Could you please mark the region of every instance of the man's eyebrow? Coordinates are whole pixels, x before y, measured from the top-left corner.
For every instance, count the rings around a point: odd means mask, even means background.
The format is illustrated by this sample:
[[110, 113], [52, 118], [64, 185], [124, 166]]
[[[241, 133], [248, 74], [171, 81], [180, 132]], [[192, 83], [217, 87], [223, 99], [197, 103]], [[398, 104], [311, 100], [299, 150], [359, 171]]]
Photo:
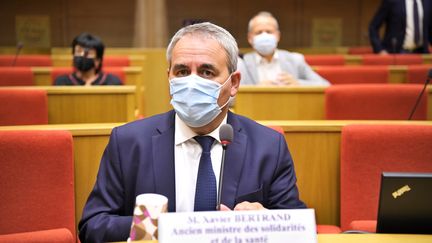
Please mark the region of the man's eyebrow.
[[206, 63], [201, 65], [200, 64], [199, 69], [208, 69], [216, 71], [218, 71], [218, 69], [212, 64], [206, 64]]
[[187, 65], [183, 64], [175, 64], [172, 69], [174, 70], [185, 69], [189, 69], [189, 67]]

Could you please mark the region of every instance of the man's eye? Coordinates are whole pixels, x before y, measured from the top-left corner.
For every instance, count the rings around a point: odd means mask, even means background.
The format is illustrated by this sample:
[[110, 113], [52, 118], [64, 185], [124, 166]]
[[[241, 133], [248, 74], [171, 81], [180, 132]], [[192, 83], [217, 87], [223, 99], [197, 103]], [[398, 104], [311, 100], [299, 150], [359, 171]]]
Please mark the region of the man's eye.
[[189, 74], [187, 70], [178, 70], [175, 75], [178, 77], [182, 77], [190, 75]]
[[212, 71], [207, 70], [203, 70], [201, 74], [203, 78], [204, 77], [206, 78], [210, 78], [214, 77], [214, 75]]

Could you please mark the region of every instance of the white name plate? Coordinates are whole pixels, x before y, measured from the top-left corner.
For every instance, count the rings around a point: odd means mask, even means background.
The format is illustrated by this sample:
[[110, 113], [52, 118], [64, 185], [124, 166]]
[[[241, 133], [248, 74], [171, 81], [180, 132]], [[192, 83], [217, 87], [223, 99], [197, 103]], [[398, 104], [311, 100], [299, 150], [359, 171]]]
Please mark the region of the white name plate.
[[316, 231], [315, 214], [313, 209], [291, 209], [289, 210], [272, 210], [250, 211], [237, 211], [223, 212], [219, 211], [209, 212], [169, 213], [164, 213], [160, 215], [158, 223], [159, 227], [158, 234], [158, 239], [160, 243], [169, 243], [173, 242], [180, 243], [204, 242], [213, 243], [289, 243], [317, 243], [317, 238]]

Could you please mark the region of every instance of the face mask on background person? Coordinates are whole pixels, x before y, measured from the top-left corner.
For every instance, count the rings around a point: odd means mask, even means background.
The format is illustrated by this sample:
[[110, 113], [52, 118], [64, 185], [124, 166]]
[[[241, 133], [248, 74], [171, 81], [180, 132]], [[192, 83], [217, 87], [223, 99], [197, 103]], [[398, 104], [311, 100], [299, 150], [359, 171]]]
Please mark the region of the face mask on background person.
[[273, 53], [277, 46], [277, 40], [275, 35], [266, 33], [267, 32], [264, 32], [255, 36], [253, 39], [253, 46], [256, 51], [260, 54], [265, 56]]
[[207, 125], [217, 117], [221, 113], [221, 109], [227, 105], [231, 101], [232, 97], [230, 97], [226, 103], [220, 107], [217, 102], [219, 97], [220, 91], [225, 84], [230, 80], [232, 73], [222, 85], [214, 81], [203, 78], [194, 74], [188, 76], [170, 79], [170, 93], [172, 97], [171, 103], [180, 119], [186, 123], [189, 127], [201, 127]]
[[82, 56], [74, 56], [73, 62], [76, 69], [83, 72], [86, 72], [90, 70], [95, 67], [95, 62], [94, 58], [89, 58]]

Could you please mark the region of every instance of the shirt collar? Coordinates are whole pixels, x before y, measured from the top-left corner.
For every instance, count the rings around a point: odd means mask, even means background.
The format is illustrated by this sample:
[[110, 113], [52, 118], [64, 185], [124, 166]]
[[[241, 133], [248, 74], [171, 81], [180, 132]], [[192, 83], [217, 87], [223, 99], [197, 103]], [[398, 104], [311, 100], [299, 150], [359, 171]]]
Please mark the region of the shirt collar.
[[[177, 114], [175, 116], [175, 145], [178, 145], [183, 143], [189, 140], [194, 137], [199, 135], [196, 133], [181, 120]], [[218, 127], [208, 134], [204, 135], [206, 136], [210, 136], [220, 143], [219, 134], [219, 130], [222, 125], [227, 123], [227, 115], [225, 115], [225, 116], [221, 123]]]
[[[268, 63], [270, 63], [267, 60], [256, 52], [255, 53], [255, 59], [257, 64]], [[279, 58], [278, 50], [276, 49], [273, 55], [273, 57], [271, 61], [272, 62], [277, 61]]]

